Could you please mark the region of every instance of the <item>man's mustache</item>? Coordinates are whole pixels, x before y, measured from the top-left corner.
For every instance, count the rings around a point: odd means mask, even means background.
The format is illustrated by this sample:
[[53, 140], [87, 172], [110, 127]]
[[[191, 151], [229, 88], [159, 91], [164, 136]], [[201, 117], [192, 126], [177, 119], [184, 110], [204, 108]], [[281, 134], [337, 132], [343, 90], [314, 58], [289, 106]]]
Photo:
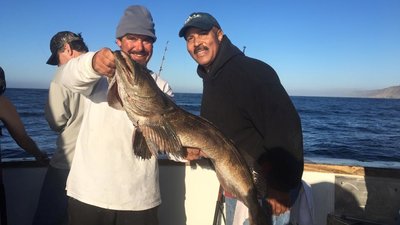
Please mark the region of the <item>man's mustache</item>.
[[205, 46], [201, 45], [196, 47], [195, 46], [194, 53], [195, 54], [196, 54], [200, 51], [204, 50], [208, 50], [209, 48]]

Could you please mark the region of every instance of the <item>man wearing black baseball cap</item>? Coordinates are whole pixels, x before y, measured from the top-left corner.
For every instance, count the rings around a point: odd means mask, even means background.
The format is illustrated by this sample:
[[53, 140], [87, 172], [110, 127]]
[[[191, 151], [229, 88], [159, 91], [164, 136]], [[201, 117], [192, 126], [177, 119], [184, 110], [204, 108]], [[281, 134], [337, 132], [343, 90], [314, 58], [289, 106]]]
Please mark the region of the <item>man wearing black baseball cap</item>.
[[79, 131], [83, 116], [84, 106], [84, 100], [82, 96], [67, 89], [60, 83], [61, 77], [60, 70], [69, 60], [89, 51], [81, 35], [68, 31], [62, 31], [55, 34], [50, 41], [50, 47], [51, 55], [47, 61], [48, 65], [57, 65], [58, 67], [49, 88], [48, 99], [45, 109], [45, 117], [51, 129], [58, 133], [56, 144], [56, 148], [52, 157], [44, 179], [36, 212], [32, 225], [44, 225], [67, 224], [68, 220], [67, 207], [68, 198], [65, 192], [65, 184], [69, 173], [73, 158], [75, 149], [75, 145]]
[[[51, 38], [50, 45], [51, 56], [49, 58], [46, 63], [50, 65], [55, 65], [64, 64], [71, 58], [67, 57], [65, 61], [63, 55], [60, 54], [66, 51], [64, 50], [69, 47], [73, 51], [70, 52], [76, 56], [80, 53], [84, 53], [88, 51], [88, 49], [82, 38], [81, 34], [76, 34], [72, 32], [68, 31], [61, 31], [56, 34]], [[74, 53], [73, 50], [74, 50], [76, 51]], [[66, 44], [68, 45], [70, 46], [66, 46]], [[61, 60], [62, 62], [59, 61]]]
[[[244, 155], [249, 166], [259, 163], [264, 177], [267, 185], [267, 196], [261, 196], [264, 203], [268, 203], [272, 210], [274, 224], [289, 224], [290, 208], [296, 198], [290, 198], [292, 192], [297, 193], [302, 184], [301, 180], [303, 169], [303, 144], [300, 118], [290, 98], [286, 92], [273, 68], [264, 62], [248, 57], [233, 44], [224, 33], [220, 25], [214, 17], [208, 13], [200, 12], [194, 12], [186, 20], [178, 35], [185, 38], [187, 50], [191, 56], [198, 64], [197, 73], [203, 80], [203, 91], [200, 115], [213, 123], [229, 138], [234, 141], [240, 152]], [[227, 209], [226, 224], [231, 225], [237, 218], [242, 225], [245, 217], [235, 218], [235, 208], [238, 202], [230, 193], [224, 192]]]

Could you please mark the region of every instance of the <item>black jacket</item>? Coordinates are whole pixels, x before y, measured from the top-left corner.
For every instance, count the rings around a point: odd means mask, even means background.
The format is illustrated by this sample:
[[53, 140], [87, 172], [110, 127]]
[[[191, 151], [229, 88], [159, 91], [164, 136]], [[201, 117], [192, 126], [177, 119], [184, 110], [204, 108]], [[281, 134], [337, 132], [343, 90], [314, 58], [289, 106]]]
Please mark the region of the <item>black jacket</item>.
[[197, 71], [199, 75], [203, 80], [203, 93], [200, 115], [215, 125], [229, 138], [233, 140], [240, 152], [248, 152], [244, 155], [249, 165], [258, 160], [268, 171], [266, 176], [268, 184], [278, 190], [287, 191], [300, 184], [303, 168], [303, 142], [300, 118], [290, 98], [281, 83], [274, 69], [264, 62], [246, 56], [224, 36], [218, 53], [208, 73], [199, 65]]

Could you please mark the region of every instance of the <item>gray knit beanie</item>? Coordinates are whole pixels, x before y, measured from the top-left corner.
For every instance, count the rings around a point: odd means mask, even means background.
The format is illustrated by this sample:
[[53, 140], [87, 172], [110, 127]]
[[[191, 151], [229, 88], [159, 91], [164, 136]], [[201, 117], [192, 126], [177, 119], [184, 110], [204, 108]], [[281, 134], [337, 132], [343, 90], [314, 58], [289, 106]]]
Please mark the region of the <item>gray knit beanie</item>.
[[145, 35], [151, 37], [156, 42], [156, 38], [154, 24], [151, 14], [146, 7], [142, 6], [134, 5], [136, 6], [130, 6], [125, 10], [124, 14], [121, 18], [116, 31], [116, 38], [120, 38], [124, 36], [129, 33], [134, 34]]

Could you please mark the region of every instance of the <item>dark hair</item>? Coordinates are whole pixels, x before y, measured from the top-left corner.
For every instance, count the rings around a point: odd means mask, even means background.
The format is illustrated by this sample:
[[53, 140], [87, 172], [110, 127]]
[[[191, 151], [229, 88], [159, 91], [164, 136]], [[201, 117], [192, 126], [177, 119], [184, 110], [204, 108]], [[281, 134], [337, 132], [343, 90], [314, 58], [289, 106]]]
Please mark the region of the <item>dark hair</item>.
[[4, 71], [1, 66], [0, 68], [0, 96], [5, 92], [6, 88], [5, 72]]
[[80, 39], [71, 41], [70, 43], [69, 41], [69, 44], [72, 50], [76, 50], [76, 51], [85, 53], [89, 51], [88, 48], [83, 39], [81, 36], [81, 33], [80, 33], [77, 35], [81, 38]]
[[[72, 50], [76, 50], [76, 51], [85, 53], [89, 51], [88, 48], [81, 35], [81, 33], [75, 35], [80, 38], [79, 39], [73, 40], [65, 43], [69, 44]], [[61, 45], [57, 51], [60, 52], [64, 51], [65, 50], [64, 46], [65, 42], [63, 45]], [[57, 59], [58, 61], [58, 56]]]

